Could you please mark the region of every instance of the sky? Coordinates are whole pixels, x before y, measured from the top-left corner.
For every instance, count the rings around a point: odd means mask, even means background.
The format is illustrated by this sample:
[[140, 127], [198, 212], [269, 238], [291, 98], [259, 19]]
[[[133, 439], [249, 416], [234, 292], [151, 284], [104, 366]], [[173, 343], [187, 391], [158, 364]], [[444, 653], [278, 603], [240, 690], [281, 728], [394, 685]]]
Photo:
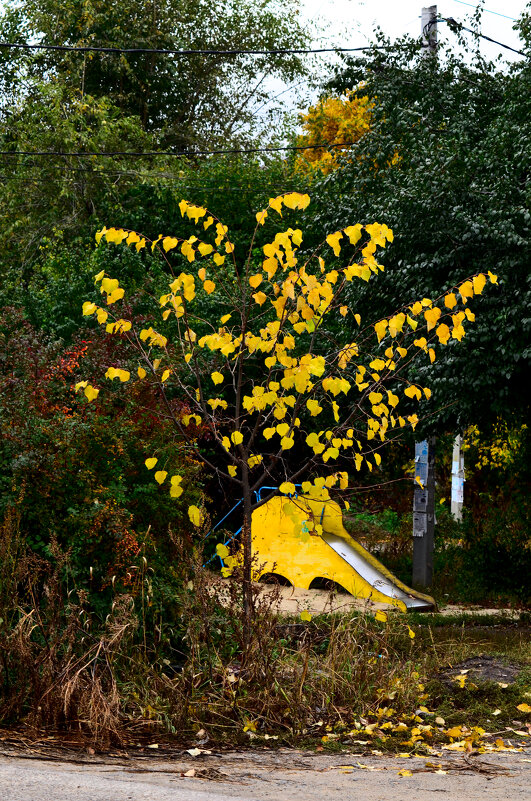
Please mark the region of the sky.
[[[371, 41], [374, 28], [377, 24], [390, 38], [396, 38], [406, 33], [415, 37], [420, 35], [420, 17], [422, 5], [432, 5], [421, 0], [300, 0], [304, 16], [313, 21], [320, 31], [314, 43], [326, 46], [362, 46]], [[482, 33], [518, 49], [518, 37], [512, 29], [515, 20], [527, 6], [527, 0], [486, 0], [482, 24]], [[465, 3], [461, 0], [441, 0], [437, 5], [438, 15], [445, 17], [452, 17], [470, 27], [470, 15], [474, 13], [475, 5], [473, 1]], [[509, 59], [518, 57], [485, 41], [482, 45], [484, 55], [494, 59], [503, 51]], [[439, 26], [440, 35], [446, 35], [449, 29], [442, 22]]]
[[[312, 47], [360, 47], [374, 42], [374, 30], [378, 25], [392, 40], [407, 34], [413, 37], [420, 37], [422, 0], [299, 0], [303, 19], [309, 21], [315, 30]], [[522, 45], [513, 27], [515, 21], [531, 2], [530, 0], [484, 0], [484, 10], [481, 26], [482, 33], [517, 50]], [[306, 86], [305, 82], [294, 84], [288, 88], [280, 80], [272, 79], [267, 83], [271, 98], [264, 111], [281, 103], [294, 114], [315, 102], [319, 95], [319, 88]], [[442, 0], [436, 4], [439, 16], [453, 18], [467, 27], [473, 27], [473, 17], [476, 7], [474, 0]], [[482, 39], [479, 47], [484, 58], [495, 61], [500, 57], [509, 62], [522, 57]], [[460, 47], [459, 43], [446, 24], [440, 22], [438, 28], [439, 41]], [[325, 77], [330, 75], [330, 65], [338, 63], [339, 59], [334, 53], [321, 56], [323, 68], [322, 73]]]

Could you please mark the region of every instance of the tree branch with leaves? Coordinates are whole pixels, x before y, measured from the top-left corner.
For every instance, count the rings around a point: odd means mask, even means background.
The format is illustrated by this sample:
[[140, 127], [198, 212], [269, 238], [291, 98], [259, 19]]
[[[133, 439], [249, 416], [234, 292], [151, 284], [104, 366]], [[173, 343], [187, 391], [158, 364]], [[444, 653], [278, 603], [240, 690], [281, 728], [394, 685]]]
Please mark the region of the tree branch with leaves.
[[[467, 302], [482, 292], [488, 278], [482, 273], [469, 278], [436, 299], [424, 298], [380, 320], [366, 321], [343, 300], [352, 281], [372, 282], [384, 268], [376, 257], [394, 237], [389, 227], [377, 223], [352, 225], [331, 234], [312, 252], [302, 250], [303, 234], [297, 219], [310, 202], [310, 196], [292, 192], [273, 198], [256, 216], [257, 222], [246, 258], [239, 264], [226, 226], [205, 208], [181, 201], [181, 216], [202, 229], [201, 236], [160, 236], [152, 242], [138, 232], [106, 227], [96, 235], [97, 242], [159, 251], [173, 274], [167, 291], [155, 300], [159, 322], [139, 328], [131, 316], [120, 316], [118, 303], [124, 305], [124, 288], [103, 270], [94, 278], [104, 303], [88, 301], [83, 304], [83, 315], [94, 316], [109, 334], [125, 338], [139, 356], [136, 379], [121, 366], [110, 366], [105, 375], [110, 381], [151, 381], [159, 391], [168, 416], [185, 447], [220, 481], [234, 485], [243, 498], [242, 556], [244, 617], [250, 627], [252, 610], [252, 510], [278, 493], [293, 494], [302, 482], [302, 493], [312, 499], [327, 500], [331, 492], [348, 490], [349, 474], [362, 470], [377, 471], [384, 446], [408, 427], [415, 428], [419, 420], [416, 406], [430, 399], [430, 388], [415, 385], [405, 375], [413, 359], [435, 360], [437, 347], [465, 336], [465, 324], [475, 318]], [[145, 459], [158, 484], [176, 498], [184, 492], [178, 465], [159, 464], [157, 454]], [[272, 215], [293, 217], [293, 225], [267, 237]], [[96, 399], [99, 390], [84, 381], [77, 384], [89, 401]], [[188, 508], [191, 521], [200, 528], [205, 514], [195, 505]], [[215, 303], [216, 316], [202, 312], [205, 299]], [[319, 520], [309, 519], [305, 529], [319, 535]], [[198, 437], [199, 427], [208, 433], [208, 449]], [[258, 497], [258, 489], [272, 485], [279, 488]]]

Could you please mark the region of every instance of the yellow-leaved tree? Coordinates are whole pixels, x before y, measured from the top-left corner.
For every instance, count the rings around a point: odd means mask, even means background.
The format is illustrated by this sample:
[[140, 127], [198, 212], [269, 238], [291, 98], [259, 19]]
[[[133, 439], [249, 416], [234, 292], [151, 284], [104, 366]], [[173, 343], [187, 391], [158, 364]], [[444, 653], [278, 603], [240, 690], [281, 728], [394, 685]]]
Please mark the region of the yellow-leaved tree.
[[344, 95], [324, 97], [315, 105], [310, 107], [307, 113], [302, 116], [303, 133], [298, 137], [297, 144], [302, 149], [297, 156], [296, 167], [299, 171], [311, 174], [318, 171], [327, 174], [339, 166], [338, 156], [361, 138], [369, 130], [371, 118], [371, 102], [367, 96], [359, 96], [355, 93], [347, 91]]
[[[137, 329], [118, 280], [102, 271], [94, 278], [102, 301], [85, 301], [82, 313], [96, 317], [109, 333], [126, 339], [139, 356], [136, 373], [112, 364], [105, 374], [107, 380], [153, 382], [184, 445], [218, 480], [235, 484], [243, 499], [242, 543], [243, 565], [242, 593], [247, 627], [252, 622], [251, 517], [254, 508], [278, 493], [292, 493], [300, 481], [304, 495], [326, 500], [331, 491], [348, 489], [350, 472], [378, 469], [385, 444], [407, 427], [415, 428], [419, 420], [415, 406], [430, 397], [430, 389], [409, 382], [405, 374], [413, 359], [435, 360], [435, 347], [464, 337], [466, 321], [475, 319], [467, 302], [482, 291], [488, 278], [483, 274], [472, 276], [435, 299], [423, 298], [381, 320], [364, 321], [347, 300], [353, 281], [372, 281], [383, 268], [377, 255], [394, 237], [389, 227], [377, 223], [351, 225], [330, 234], [314, 252], [304, 252], [302, 229], [287, 225], [273, 236], [265, 236], [273, 217], [295, 218], [310, 204], [309, 196], [293, 192], [271, 199], [267, 207], [257, 213], [257, 224], [246, 257], [238, 264], [227, 227], [206, 209], [182, 200], [180, 214], [197, 226], [199, 236], [160, 236], [152, 243], [138, 232], [106, 227], [95, 238], [109, 243], [160, 252], [173, 274], [166, 291], [157, 299], [153, 322]], [[157, 455], [149, 454], [145, 464], [162, 490], [177, 498], [184, 492], [178, 464], [159, 464]], [[202, 526], [204, 510], [191, 506], [188, 512], [193, 525]], [[86, 382], [78, 383], [90, 403], [100, 390]], [[200, 447], [197, 436], [199, 424], [209, 435], [208, 452]], [[217, 311], [215, 320], [203, 314], [207, 296]], [[188, 412], [176, 412], [171, 400], [177, 397], [187, 405]], [[266, 491], [259, 502], [254, 492], [273, 483], [279, 490]], [[319, 521], [307, 520], [305, 530], [315, 530]]]

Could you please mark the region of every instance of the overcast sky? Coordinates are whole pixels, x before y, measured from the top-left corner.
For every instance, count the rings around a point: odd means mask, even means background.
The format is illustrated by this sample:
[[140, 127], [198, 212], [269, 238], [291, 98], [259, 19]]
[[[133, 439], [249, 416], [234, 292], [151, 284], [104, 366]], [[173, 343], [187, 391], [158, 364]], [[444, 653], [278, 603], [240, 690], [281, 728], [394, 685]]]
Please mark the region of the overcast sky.
[[[413, 36], [420, 35], [420, 16], [422, 5], [432, 5], [416, 0], [301, 0], [303, 13], [313, 21], [321, 32], [315, 42], [340, 46], [360, 46], [371, 40], [374, 28], [377, 24], [392, 39], [407, 33]], [[481, 33], [518, 49], [518, 38], [512, 28], [514, 21], [527, 6], [526, 0], [486, 0]], [[445, 0], [436, 4], [440, 16], [451, 17], [466, 24], [470, 22], [470, 14], [474, 13], [475, 3], [465, 3], [458, 0]], [[501, 48], [485, 42], [483, 46], [485, 55], [493, 59], [499, 54]], [[446, 35], [448, 27], [440, 23], [440, 35]], [[501, 50], [510, 58], [510, 52]]]

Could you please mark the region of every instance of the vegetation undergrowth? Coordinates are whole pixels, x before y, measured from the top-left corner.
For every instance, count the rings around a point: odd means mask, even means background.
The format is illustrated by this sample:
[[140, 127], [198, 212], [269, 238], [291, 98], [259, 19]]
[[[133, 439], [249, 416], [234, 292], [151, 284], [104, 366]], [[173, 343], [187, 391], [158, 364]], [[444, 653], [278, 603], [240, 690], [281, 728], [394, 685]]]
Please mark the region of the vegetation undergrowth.
[[376, 750], [427, 753], [434, 744], [483, 743], [487, 731], [529, 720], [531, 650], [524, 635], [506, 652], [522, 669], [515, 682], [503, 687], [470, 679], [458, 669], [463, 659], [490, 650], [497, 654], [501, 645], [481, 637], [468, 642], [466, 630], [455, 626], [435, 630], [400, 613], [323, 614], [310, 619], [282, 617], [277, 611], [278, 589], [262, 594], [254, 584], [252, 638], [246, 643], [240, 582], [222, 579], [203, 568], [200, 551], [176, 547], [174, 564], [179, 574], [174, 609], [164, 609], [151, 589], [157, 580], [148, 562], [128, 591], [115, 591], [105, 616], [87, 592], [66, 581], [70, 556], [52, 539], [48, 558], [28, 552], [14, 512], [1, 528], [0, 557], [0, 724], [78, 733], [100, 748], [165, 740], [189, 746], [198, 740], [219, 746], [246, 743], [316, 745], [324, 749], [362, 745]]

